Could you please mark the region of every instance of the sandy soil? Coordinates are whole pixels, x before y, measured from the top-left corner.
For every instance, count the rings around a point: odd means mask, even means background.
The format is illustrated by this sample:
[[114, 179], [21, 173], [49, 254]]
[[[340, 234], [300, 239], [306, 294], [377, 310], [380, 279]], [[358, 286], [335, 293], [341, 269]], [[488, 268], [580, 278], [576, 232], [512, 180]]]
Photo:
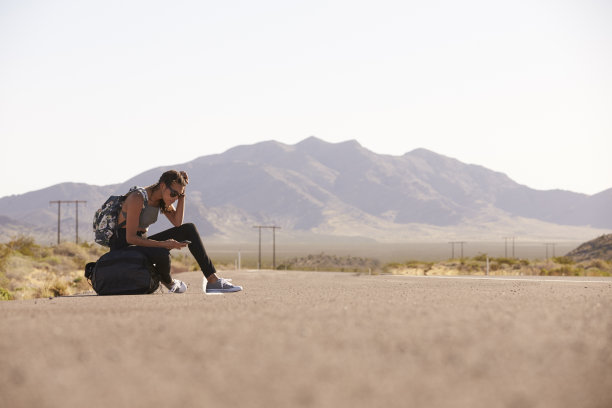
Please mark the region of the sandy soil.
[[91, 296], [0, 302], [0, 399], [4, 407], [397, 407], [612, 407], [612, 280], [600, 278], [591, 280], [539, 280], [461, 279], [303, 272], [242, 271], [223, 273], [246, 288], [242, 293], [210, 296], [201, 293], [201, 275], [189, 272], [178, 276], [190, 284], [187, 294], [103, 297]]

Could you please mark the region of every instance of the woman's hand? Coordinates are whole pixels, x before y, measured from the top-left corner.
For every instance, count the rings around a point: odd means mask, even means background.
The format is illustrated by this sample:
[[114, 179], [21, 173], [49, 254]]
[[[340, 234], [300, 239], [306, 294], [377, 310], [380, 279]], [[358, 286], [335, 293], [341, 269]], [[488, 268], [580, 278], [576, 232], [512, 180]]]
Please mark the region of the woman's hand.
[[185, 247], [189, 244], [183, 242], [179, 242], [173, 239], [169, 239], [165, 241], [163, 241], [164, 245], [165, 248], [170, 250], [173, 249], [180, 249]]
[[187, 184], [189, 183], [189, 179], [187, 173], [184, 171], [180, 171], [181, 176], [182, 176], [186, 183]]

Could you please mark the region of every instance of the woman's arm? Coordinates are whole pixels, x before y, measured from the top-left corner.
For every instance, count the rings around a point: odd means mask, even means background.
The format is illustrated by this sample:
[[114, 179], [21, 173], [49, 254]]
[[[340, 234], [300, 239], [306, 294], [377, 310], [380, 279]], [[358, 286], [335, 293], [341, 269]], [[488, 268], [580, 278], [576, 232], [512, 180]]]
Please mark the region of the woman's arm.
[[185, 247], [187, 245], [171, 239], [164, 241], [159, 241], [151, 240], [142, 237], [137, 234], [140, 215], [144, 203], [144, 199], [141, 194], [135, 192], [127, 196], [123, 208], [127, 210], [126, 231], [126, 240], [128, 244], [147, 247], [159, 247], [169, 249], [173, 249]]
[[176, 209], [171, 204], [170, 210], [164, 213], [170, 222], [176, 227], [182, 225], [184, 217], [185, 203], [185, 196], [180, 196], [177, 201], [177, 205]]
[[[184, 219], [185, 203], [185, 195], [183, 195], [178, 197], [177, 205], [176, 210], [172, 204], [169, 210], [165, 214], [169, 221], [176, 227], [182, 225]], [[185, 171], [181, 171], [180, 173], [184, 180], [186, 185], [189, 183], [189, 177]]]

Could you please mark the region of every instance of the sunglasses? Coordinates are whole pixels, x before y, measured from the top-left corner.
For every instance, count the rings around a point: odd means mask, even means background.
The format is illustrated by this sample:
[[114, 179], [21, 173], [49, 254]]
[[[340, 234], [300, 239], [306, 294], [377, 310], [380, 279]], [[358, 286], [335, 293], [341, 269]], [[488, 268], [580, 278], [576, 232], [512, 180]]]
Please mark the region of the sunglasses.
[[172, 187], [168, 186], [167, 187], [170, 191], [170, 197], [174, 198], [179, 197], [184, 197], [185, 195], [184, 193], [180, 193], [173, 189]]

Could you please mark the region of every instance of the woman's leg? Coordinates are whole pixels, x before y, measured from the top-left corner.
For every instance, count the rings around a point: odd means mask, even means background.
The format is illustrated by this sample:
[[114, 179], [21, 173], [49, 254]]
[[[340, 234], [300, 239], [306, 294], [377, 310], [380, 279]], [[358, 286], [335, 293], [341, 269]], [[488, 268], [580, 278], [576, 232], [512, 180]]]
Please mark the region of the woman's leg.
[[171, 266], [170, 250], [163, 248], [159, 248], [136, 246], [132, 245], [125, 248], [126, 250], [137, 251], [144, 254], [155, 267], [160, 275], [160, 279], [166, 286], [171, 285], [173, 281], [170, 274]]
[[161, 281], [167, 285], [173, 283], [170, 273], [170, 250], [163, 248], [157, 248], [129, 245], [126, 240], [126, 229], [119, 229], [115, 237], [113, 238], [110, 251], [123, 249], [133, 251], [137, 251], [144, 254], [155, 267], [158, 272], [159, 272]]
[[183, 241], [187, 240], [192, 242], [188, 246], [189, 250], [196, 260], [206, 278], [211, 278], [216, 274], [216, 270], [212, 262], [206, 252], [202, 241], [196, 227], [193, 223], [186, 223], [176, 227], [174, 227], [148, 237], [150, 239], [159, 241], [163, 241], [169, 239], [173, 239], [177, 241]]

